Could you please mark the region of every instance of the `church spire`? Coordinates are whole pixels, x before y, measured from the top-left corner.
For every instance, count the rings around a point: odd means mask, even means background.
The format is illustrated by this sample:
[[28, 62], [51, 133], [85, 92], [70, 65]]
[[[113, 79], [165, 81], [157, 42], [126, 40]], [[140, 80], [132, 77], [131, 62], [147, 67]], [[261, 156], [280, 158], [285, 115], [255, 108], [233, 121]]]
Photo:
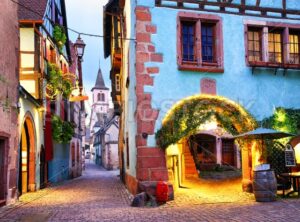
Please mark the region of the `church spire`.
[[96, 85], [92, 88], [92, 92], [94, 89], [99, 89], [108, 90], [108, 89], [105, 85], [104, 80], [102, 75], [102, 71], [101, 70], [99, 66], [99, 68], [97, 78], [95, 84]]

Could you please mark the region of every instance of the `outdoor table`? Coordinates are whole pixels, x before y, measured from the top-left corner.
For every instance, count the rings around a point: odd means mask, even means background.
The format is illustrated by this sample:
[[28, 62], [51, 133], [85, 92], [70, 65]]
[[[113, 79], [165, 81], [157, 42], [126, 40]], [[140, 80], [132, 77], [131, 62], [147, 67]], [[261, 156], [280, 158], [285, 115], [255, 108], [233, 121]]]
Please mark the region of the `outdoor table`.
[[290, 178], [292, 183], [293, 189], [294, 190], [290, 192], [285, 196], [289, 196], [292, 193], [296, 192], [298, 193], [298, 197], [300, 197], [300, 181], [299, 183], [300, 176], [300, 172], [294, 172], [290, 173], [283, 173], [279, 175], [286, 178]]

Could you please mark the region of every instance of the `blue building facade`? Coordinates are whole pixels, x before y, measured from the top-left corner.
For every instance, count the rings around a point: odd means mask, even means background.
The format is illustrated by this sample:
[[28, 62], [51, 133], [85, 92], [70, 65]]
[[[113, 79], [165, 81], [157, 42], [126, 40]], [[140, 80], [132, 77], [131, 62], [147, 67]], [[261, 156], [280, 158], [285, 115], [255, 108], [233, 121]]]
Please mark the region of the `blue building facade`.
[[[168, 115], [179, 106], [192, 100], [207, 96], [212, 99], [219, 98], [222, 102], [235, 105], [246, 111], [253, 120], [260, 121], [272, 115], [276, 107], [299, 108], [300, 71], [299, 54], [300, 17], [299, 13], [300, 5], [297, 1], [282, 0], [264, 1], [245, 0], [221, 1], [159, 1], [137, 0], [139, 1], [119, 1], [119, 11], [124, 17], [126, 28], [122, 33], [125, 38], [123, 45], [123, 64], [120, 69], [123, 82], [122, 93], [125, 108], [121, 114], [123, 124], [121, 136], [124, 142], [124, 164], [126, 181], [131, 191], [135, 192], [135, 185], [141, 181], [176, 180], [183, 181], [189, 171], [196, 173], [195, 169], [187, 169], [188, 151], [192, 149], [186, 141], [191, 134], [187, 134], [163, 151], [159, 145], [156, 134], [168, 120]], [[198, 145], [210, 140], [206, 147], [213, 156], [208, 162], [223, 165], [227, 161], [236, 168], [242, 168], [245, 184], [252, 179], [252, 170], [259, 158], [251, 151], [243, 155], [232, 141], [226, 141], [232, 137], [213, 117], [210, 121], [199, 125], [198, 133], [193, 134], [205, 139], [197, 139]], [[178, 170], [174, 165], [171, 156], [175, 156], [179, 162]], [[232, 153], [227, 157], [225, 144]], [[197, 155], [206, 164], [203, 154]], [[244, 162], [240, 162], [241, 154]], [[135, 43], [131, 41], [135, 37]], [[250, 167], [249, 162], [253, 163]]]

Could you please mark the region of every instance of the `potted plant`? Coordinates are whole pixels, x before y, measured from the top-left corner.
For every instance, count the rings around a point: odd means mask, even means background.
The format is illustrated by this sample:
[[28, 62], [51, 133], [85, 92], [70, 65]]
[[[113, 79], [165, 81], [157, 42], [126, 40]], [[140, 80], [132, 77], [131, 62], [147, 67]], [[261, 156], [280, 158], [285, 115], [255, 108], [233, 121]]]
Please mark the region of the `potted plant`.
[[64, 27], [61, 26], [57, 24], [54, 26], [53, 33], [53, 37], [55, 41], [56, 42], [59, 49], [60, 53], [62, 52], [62, 49], [66, 42], [67, 38], [65, 32]]

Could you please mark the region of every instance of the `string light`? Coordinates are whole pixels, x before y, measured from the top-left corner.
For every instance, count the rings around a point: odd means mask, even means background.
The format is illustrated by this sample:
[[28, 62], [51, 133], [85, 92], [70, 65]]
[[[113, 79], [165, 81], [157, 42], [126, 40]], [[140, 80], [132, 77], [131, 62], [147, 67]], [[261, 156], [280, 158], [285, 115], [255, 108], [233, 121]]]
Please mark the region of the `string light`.
[[[123, 40], [129, 40], [134, 41], [137, 39], [133, 38], [125, 38], [118, 36], [114, 37], [106, 36], [98, 34], [94, 34], [81, 32], [78, 31], [69, 27], [62, 26], [64, 27], [64, 28], [69, 30], [79, 35], [79, 34], [85, 36], [100, 38], [113, 38], [111, 39], [117, 38]], [[47, 16], [45, 16], [34, 10], [21, 3], [20, 3], [15, 0], [9, 0], [12, 2], [33, 13], [40, 16], [40, 17], [48, 19], [52, 24], [54, 22]]]

